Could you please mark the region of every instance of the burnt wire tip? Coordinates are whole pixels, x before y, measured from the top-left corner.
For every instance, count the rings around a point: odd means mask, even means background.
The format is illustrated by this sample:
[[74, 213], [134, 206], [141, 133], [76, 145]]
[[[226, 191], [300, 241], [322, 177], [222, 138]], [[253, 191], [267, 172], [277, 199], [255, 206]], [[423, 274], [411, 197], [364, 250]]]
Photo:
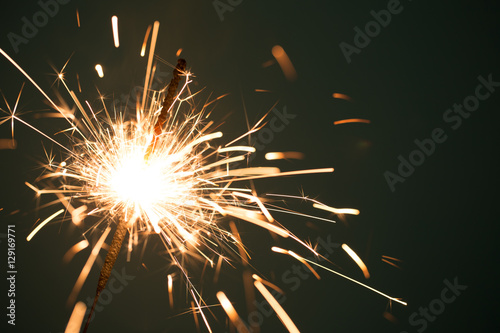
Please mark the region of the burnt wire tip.
[[145, 156], [145, 160], [148, 160], [149, 156], [153, 151], [158, 139], [159, 135], [161, 135], [163, 130], [163, 126], [166, 120], [168, 114], [175, 100], [178, 87], [181, 76], [185, 71], [186, 67], [186, 59], [178, 59], [176, 67], [173, 71], [173, 76], [168, 86], [167, 93], [164, 99], [161, 112], [158, 118], [154, 127], [154, 135], [153, 139], [151, 143], [148, 147]]

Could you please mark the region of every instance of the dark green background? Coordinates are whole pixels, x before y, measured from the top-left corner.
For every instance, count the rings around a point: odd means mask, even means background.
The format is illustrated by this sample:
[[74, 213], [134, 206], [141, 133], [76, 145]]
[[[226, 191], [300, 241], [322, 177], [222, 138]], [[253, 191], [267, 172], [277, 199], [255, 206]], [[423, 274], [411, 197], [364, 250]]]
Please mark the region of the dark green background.
[[[196, 77], [194, 89], [206, 87], [200, 99], [231, 93], [218, 104], [213, 116], [216, 120], [230, 114], [223, 127], [227, 139], [235, 138], [245, 130], [244, 106], [253, 124], [275, 103], [297, 117], [265, 147], [265, 151], [300, 151], [306, 153], [306, 160], [272, 163], [264, 160], [264, 152], [259, 152], [252, 165], [276, 165], [285, 170], [334, 166], [335, 173], [256, 182], [258, 192], [299, 194], [301, 189], [308, 195], [336, 207], [360, 208], [361, 214], [334, 225], [319, 221], [307, 226], [308, 219], [278, 217], [280, 221], [302, 239], [315, 241], [319, 236], [350, 244], [362, 257], [373, 275], [367, 283], [410, 303], [407, 308], [394, 304], [395, 325], [382, 317], [387, 301], [379, 296], [324, 271], [321, 282], [307, 278], [295, 292], [280, 277], [296, 263], [292, 259], [269, 251], [274, 243], [306, 254], [301, 248], [282, 241], [276, 243], [267, 232], [239, 222], [239, 228], [260, 273], [287, 291], [284, 306], [302, 332], [418, 332], [407, 322], [411, 314], [440, 296], [444, 279], [455, 279], [469, 288], [426, 328], [426, 332], [480, 332], [497, 329], [498, 291], [495, 274], [498, 257], [497, 181], [498, 167], [498, 90], [455, 130], [443, 121], [443, 112], [473, 93], [480, 75], [500, 81], [499, 52], [499, 9], [497, 1], [401, 1], [403, 9], [348, 65], [339, 47], [339, 42], [353, 43], [354, 29], [372, 20], [370, 12], [387, 8], [387, 1], [243, 1], [221, 21], [211, 1], [73, 1], [59, 7], [59, 12], [16, 54], [6, 37], [9, 32], [21, 33], [23, 15], [29, 18], [41, 9], [35, 1], [4, 3], [0, 16], [0, 47], [10, 54], [52, 96], [53, 66], [59, 70], [73, 53], [67, 69], [68, 83], [76, 90], [75, 72], [79, 74], [84, 90], [82, 97], [97, 105], [95, 86], [108, 95], [126, 94], [143, 79], [146, 61], [138, 55], [146, 27], [158, 19], [161, 23], [156, 54], [173, 64], [179, 47]], [[42, 142], [50, 150], [52, 144], [18, 122], [16, 129], [17, 150], [0, 150], [0, 233], [7, 233], [7, 224], [17, 224], [17, 332], [63, 332], [71, 311], [64, 304], [91, 249], [84, 250], [68, 266], [61, 263], [62, 255], [81, 238], [81, 231], [65, 223], [53, 223], [42, 230], [29, 244], [24, 240], [39, 217], [43, 219], [60, 207], [36, 210], [35, 194], [23, 184], [41, 173], [39, 163], [44, 157]], [[176, 310], [170, 311], [166, 294], [166, 274], [175, 272], [158, 242], [151, 240], [143, 253], [127, 264], [122, 256], [116, 266], [137, 277], [98, 314], [88, 332], [196, 332], [192, 314], [183, 314], [189, 300], [177, 281]], [[407, 157], [416, 147], [413, 140], [428, 138], [433, 128], [443, 128], [448, 139], [392, 193], [384, 178], [384, 171], [396, 172], [399, 154]], [[214, 293], [224, 289], [242, 316], [247, 314], [242, 290], [241, 269], [226, 268], [218, 284], [205, 281], [201, 289], [208, 304], [218, 304]], [[41, 96], [28, 82], [19, 103], [25, 119], [50, 135], [65, 127], [61, 120], [33, 118], [33, 112], [48, 109]], [[24, 78], [3, 57], [0, 61], [0, 88], [10, 104], [14, 104]], [[272, 58], [271, 49], [276, 43], [283, 46], [297, 70], [298, 80], [288, 83], [277, 64], [263, 69], [262, 64]], [[331, 257], [348, 276], [364, 279], [358, 270], [339, 249]], [[78, 299], [93, 297], [99, 269], [95, 266]], [[113, 48], [110, 21], [112, 14], [119, 16], [121, 48]], [[285, 332], [284, 328], [274, 315], [264, 320], [261, 332]], [[224, 315], [219, 308], [212, 309], [218, 319], [209, 316], [215, 332], [224, 332]], [[371, 119], [371, 124], [333, 125], [333, 121], [352, 117]], [[401, 271], [382, 262], [381, 254], [404, 259]], [[291, 201], [290, 207], [306, 213], [325, 214]], [[98, 79], [93, 68], [97, 62], [105, 66], [105, 79]], [[331, 98], [334, 91], [352, 96], [352, 103]], [[10, 138], [9, 124], [0, 125], [0, 138]], [[76, 8], [80, 11], [81, 29], [76, 29]], [[272, 93], [256, 93], [253, 89], [269, 89]], [[0, 249], [6, 252], [4, 237]], [[70, 97], [60, 89], [66, 101]], [[95, 244], [97, 234], [89, 239]]]

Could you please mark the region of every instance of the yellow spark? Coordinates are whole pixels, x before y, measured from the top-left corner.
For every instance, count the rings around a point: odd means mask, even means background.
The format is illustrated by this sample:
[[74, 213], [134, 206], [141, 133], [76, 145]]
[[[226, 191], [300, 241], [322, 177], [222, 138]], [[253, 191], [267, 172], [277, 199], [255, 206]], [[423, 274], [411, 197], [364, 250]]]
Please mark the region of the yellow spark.
[[[156, 45], [158, 34], [160, 23], [159, 21], [155, 21], [154, 24], [153, 28], [153, 32], [151, 41], [147, 67], [146, 72], [145, 83], [144, 88], [144, 92], [147, 92], [148, 90], [149, 79], [151, 71], [152, 63], [154, 55], [154, 52]], [[141, 106], [141, 110], [145, 110], [144, 109], [147, 93], [143, 93], [143, 96]], [[147, 39], [146, 37], [145, 40]]]
[[254, 285], [259, 291], [269, 304], [274, 310], [281, 321], [290, 333], [298, 333], [300, 332], [291, 319], [285, 311], [272, 295], [259, 280], [254, 281]]
[[257, 275], [256, 274], [252, 274], [252, 278], [258, 281], [259, 281], [265, 285], [266, 285], [271, 288], [272, 288], [278, 292], [283, 295], [285, 294], [283, 290], [274, 284], [268, 281], [263, 279]]
[[347, 276], [327, 267], [317, 263], [308, 259], [304, 258], [309, 263], [326, 270], [350, 281], [359, 285], [380, 295], [392, 301], [394, 301], [406, 306], [408, 304], [407, 303], [398, 298], [395, 298], [388, 295], [379, 291], [378, 290], [360, 282]]
[[167, 277], [168, 282], [168, 286], [169, 302], [171, 308], [173, 309], [173, 283], [172, 276], [170, 273]]
[[65, 263], [67, 263], [71, 261], [75, 254], [81, 251], [89, 246], [89, 242], [87, 240], [83, 240], [74, 245], [67, 251], [63, 257], [62, 261]]
[[266, 153], [265, 158], [268, 160], [289, 159], [304, 159], [304, 154], [300, 152], [268, 152], [270, 153]]
[[219, 291], [216, 295], [221, 305], [231, 321], [238, 331], [240, 333], [249, 333], [249, 331], [243, 322], [231, 303], [225, 294], [221, 291]]
[[356, 209], [346, 208], [336, 208], [321, 204], [315, 203], [313, 205], [314, 209], [315, 208], [331, 212], [335, 214], [340, 214], [359, 215], [360, 213], [360, 211]]
[[275, 246], [271, 248], [272, 250], [273, 251], [278, 253], [287, 254], [291, 256], [299, 261], [307, 267], [315, 276], [319, 281], [321, 279], [319, 275], [309, 264], [305, 259], [292, 251], [283, 249], [278, 247], [275, 247]]
[[119, 47], [119, 43], [118, 24], [118, 17], [116, 16], [112, 16], [112, 27], [114, 43], [115, 48], [117, 48]]
[[95, 69], [96, 70], [99, 77], [102, 78], [104, 77], [104, 74], [102, 66], [100, 64], [96, 64]]
[[88, 259], [75, 283], [75, 284], [67, 301], [68, 306], [74, 303], [79, 292], [90, 271], [105, 240], [111, 229], [109, 226], [103, 233], [96, 244], [92, 250], [91, 254]]
[[87, 209], [87, 205], [83, 205], [71, 211], [72, 220], [75, 225], [77, 225], [85, 218], [83, 217], [82, 217]]
[[367, 279], [371, 276], [370, 275], [366, 266], [359, 256], [346, 244], [342, 244], [342, 248], [353, 260], [359, 266], [363, 273], [366, 279]]
[[60, 209], [60, 210], [53, 214], [47, 218], [34, 229], [26, 238], [28, 242], [37, 234], [37, 232], [49, 222], [53, 219], [59, 215], [64, 212], [64, 209]]
[[76, 333], [80, 332], [80, 330], [85, 314], [87, 307], [84, 302], [77, 302], [73, 310], [65, 330], [65, 333]]

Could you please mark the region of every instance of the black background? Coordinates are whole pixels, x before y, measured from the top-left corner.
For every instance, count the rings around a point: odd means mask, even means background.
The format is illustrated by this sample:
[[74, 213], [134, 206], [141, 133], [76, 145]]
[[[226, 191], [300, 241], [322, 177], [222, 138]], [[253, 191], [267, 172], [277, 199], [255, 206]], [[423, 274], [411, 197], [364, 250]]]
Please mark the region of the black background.
[[[426, 332], [467, 332], [499, 329], [496, 279], [498, 222], [496, 218], [498, 157], [498, 90], [480, 104], [479, 108], [454, 131], [443, 119], [444, 111], [473, 94], [480, 75], [500, 82], [497, 1], [401, 1], [403, 8], [348, 64], [339, 46], [342, 41], [353, 45], [354, 29], [374, 20], [369, 11], [386, 9], [388, 1], [243, 1], [220, 18], [211, 1], [72, 1], [59, 6], [58, 13], [16, 52], [7, 37], [10, 32], [21, 34], [23, 15], [29, 19], [41, 8], [34, 0], [2, 5], [0, 47], [13, 57], [51, 96], [56, 96], [51, 86], [55, 78], [51, 65], [60, 70], [72, 55], [66, 70], [68, 84], [76, 90], [75, 73], [79, 74], [83, 92], [80, 97], [98, 105], [96, 87], [109, 96], [127, 94], [133, 86], [141, 85], [147, 60], [138, 55], [147, 26], [157, 20], [162, 23], [155, 54], [174, 64], [179, 47], [195, 77], [194, 89], [205, 88], [201, 98], [231, 94], [216, 105], [215, 120], [229, 116], [223, 127], [226, 139], [233, 139], [246, 130], [244, 107], [252, 124], [265, 114], [276, 101], [278, 110], [285, 108], [297, 117], [265, 147], [265, 151], [302, 151], [306, 160], [268, 162], [260, 150], [252, 165], [275, 165], [285, 170], [334, 166], [335, 173], [254, 182], [259, 193], [304, 193], [334, 207], [355, 207], [362, 212], [334, 225], [324, 222], [278, 216], [279, 220], [302, 239], [315, 241], [319, 237], [349, 244], [362, 257], [373, 275], [366, 283], [410, 303], [406, 308], [394, 303], [392, 314], [399, 320], [394, 324], [382, 316], [388, 302], [383, 298], [325, 271], [320, 282], [309, 276], [295, 292], [280, 277], [297, 262], [269, 250], [275, 244], [306, 254], [300, 247], [272, 238], [268, 233], [243, 223], [238, 224], [257, 271], [284, 289], [288, 299], [282, 304], [302, 332], [418, 332], [408, 321], [411, 314], [440, 296], [446, 278], [469, 287], [426, 328]], [[37, 210], [35, 195], [23, 182], [32, 182], [42, 171], [43, 145], [62, 160], [61, 150], [21, 123], [15, 123], [16, 150], [0, 150], [0, 225], [3, 271], [7, 270], [6, 240], [7, 224], [16, 224], [16, 328], [18, 332], [63, 332], [72, 309], [64, 304], [91, 248], [79, 253], [69, 265], [60, 261], [65, 252], [82, 238], [82, 231], [58, 220], [44, 228], [29, 244], [25, 239], [39, 218], [44, 219], [60, 206]], [[156, 242], [152, 239], [141, 256], [126, 264], [123, 254], [116, 267], [136, 277], [97, 315], [88, 332], [197, 332], [191, 313], [179, 315], [189, 309], [189, 300], [178, 278], [174, 310], [169, 309], [165, 275], [177, 272]], [[448, 138], [392, 193], [384, 177], [385, 171], [397, 172], [399, 154], [407, 158], [416, 148], [413, 140], [429, 138], [434, 128], [442, 128]], [[247, 316], [240, 270], [226, 266], [218, 283], [200, 282], [205, 302], [218, 305], [215, 293], [223, 289], [243, 317]], [[19, 116], [51, 136], [65, 126], [63, 120], [36, 118], [34, 113], [48, 109], [42, 96], [27, 82], [19, 103]], [[11, 106], [26, 79], [3, 57], [0, 61], [0, 88]], [[297, 71], [297, 81], [287, 81], [277, 63], [263, 68], [262, 64], [272, 59], [271, 48], [279, 43], [285, 49]], [[359, 270], [339, 249], [330, 257], [346, 275], [363, 280]], [[93, 297], [99, 269], [94, 267], [78, 299]], [[214, 332], [225, 332], [225, 316], [220, 308], [213, 308], [215, 317], [208, 315]], [[282, 332], [286, 331], [274, 314], [263, 321], [261, 332]], [[113, 14], [119, 17], [121, 47], [113, 47], [110, 19]], [[371, 124], [332, 125], [334, 121], [347, 118], [370, 118]], [[381, 261], [382, 255], [400, 258], [402, 269], [397, 269]], [[309, 214], [328, 215], [292, 201], [290, 207]], [[0, 125], [0, 138], [10, 138], [10, 122]], [[99, 80], [93, 68], [99, 62], [105, 69], [105, 77]], [[352, 102], [332, 98], [334, 92], [348, 94]], [[58, 90], [66, 101], [71, 100], [61, 85]], [[76, 28], [76, 9], [80, 12], [81, 28]], [[256, 93], [254, 89], [267, 89], [270, 93]], [[4, 315], [1, 324], [11, 330]], [[7, 300], [6, 285], [1, 298]]]

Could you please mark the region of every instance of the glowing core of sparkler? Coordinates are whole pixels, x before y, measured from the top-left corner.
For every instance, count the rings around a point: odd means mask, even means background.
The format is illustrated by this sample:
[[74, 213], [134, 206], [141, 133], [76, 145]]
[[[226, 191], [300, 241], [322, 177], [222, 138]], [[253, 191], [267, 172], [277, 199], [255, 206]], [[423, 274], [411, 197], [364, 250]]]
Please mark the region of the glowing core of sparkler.
[[169, 195], [169, 192], [163, 193], [162, 188], [164, 184], [159, 184], [158, 180], [163, 179], [160, 168], [157, 163], [154, 165], [150, 165], [145, 162], [143, 158], [130, 158], [120, 163], [120, 166], [113, 172], [110, 184], [117, 197], [124, 202], [135, 203], [141, 206], [150, 205], [163, 195], [163, 200], [165, 194]]

